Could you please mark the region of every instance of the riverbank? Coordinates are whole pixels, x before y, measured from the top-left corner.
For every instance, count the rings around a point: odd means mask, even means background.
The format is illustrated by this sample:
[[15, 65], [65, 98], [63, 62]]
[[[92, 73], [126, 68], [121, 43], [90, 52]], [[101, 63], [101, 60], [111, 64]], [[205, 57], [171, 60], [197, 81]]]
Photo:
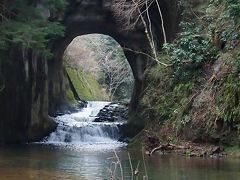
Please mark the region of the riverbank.
[[[232, 156], [239, 157], [240, 151], [240, 136], [239, 132], [240, 124], [239, 117], [240, 107], [239, 98], [240, 92], [239, 79], [240, 69], [236, 65], [239, 61], [239, 45], [235, 49], [220, 53], [217, 59], [211, 62], [209, 61], [203, 62], [200, 67], [189, 69], [182, 67], [182, 76], [176, 76], [172, 68], [167, 69], [157, 66], [149, 70], [146, 76], [150, 83], [141, 101], [141, 107], [139, 111], [139, 118], [144, 119], [146, 125], [140, 136], [139, 140], [145, 144], [146, 149], [150, 152], [159, 146], [165, 146], [158, 148], [173, 152], [173, 150], [185, 155], [205, 157], [214, 156]], [[157, 139], [153, 144], [150, 139]], [[175, 145], [169, 147], [168, 143]], [[176, 148], [180, 146], [184, 146], [181, 148]]]
[[158, 155], [169, 154], [173, 154], [182, 156], [193, 157], [216, 158], [239, 158], [240, 160], [240, 146], [234, 145], [236, 146], [229, 146], [221, 144], [217, 144], [204, 142], [197, 142], [189, 141], [181, 139], [176, 139], [172, 142], [169, 138], [169, 141], [164, 141], [159, 138], [156, 134], [153, 135], [154, 131], [151, 132], [147, 130], [144, 130], [138, 134], [135, 138], [133, 138], [128, 147], [131, 149], [132, 148], [136, 148], [141, 149], [143, 146], [144, 150], [144, 154], [151, 156], [156, 154]]

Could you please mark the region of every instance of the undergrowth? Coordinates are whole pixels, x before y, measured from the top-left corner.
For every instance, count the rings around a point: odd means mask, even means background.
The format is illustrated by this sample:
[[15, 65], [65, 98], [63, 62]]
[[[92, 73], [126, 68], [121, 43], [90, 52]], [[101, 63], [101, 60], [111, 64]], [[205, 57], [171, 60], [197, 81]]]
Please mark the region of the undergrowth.
[[[173, 128], [177, 132], [173, 136], [177, 137], [180, 131], [182, 126], [186, 125], [189, 121], [188, 110], [191, 105], [192, 94], [194, 93], [196, 85], [199, 84], [198, 79], [201, 73], [200, 71], [190, 71], [184, 74], [184, 77], [179, 77], [175, 76], [173, 68], [165, 69], [161, 67], [157, 66], [149, 70], [147, 74], [147, 79], [150, 83], [145, 92], [145, 95], [142, 100], [142, 105], [148, 110], [143, 112], [145, 116], [147, 116], [149, 120], [155, 124], [157, 123], [159, 126], [163, 126], [171, 124], [171, 128]], [[168, 136], [167, 138], [173, 138]]]
[[226, 78], [224, 83], [221, 87], [220, 91], [218, 91], [216, 101], [216, 107], [215, 107], [217, 114], [218, 119], [221, 119], [226, 123], [232, 128], [237, 128], [238, 131], [240, 131], [240, 83], [239, 78], [237, 74], [233, 75], [230, 75]]
[[[194, 132], [192, 136], [197, 136], [196, 138], [214, 139], [220, 142], [222, 137], [225, 138], [226, 134], [238, 132], [238, 136], [240, 135], [240, 83], [239, 79], [240, 65], [240, 55], [236, 49], [239, 47], [239, 40], [240, 34], [239, 27], [240, 11], [239, 0], [229, 0], [225, 1], [217, 0], [213, 0], [209, 2], [206, 13], [200, 15], [195, 13], [193, 16], [197, 16], [197, 20], [188, 21], [186, 17], [181, 24], [181, 31], [176, 39], [171, 43], [164, 45], [160, 57], [162, 62], [173, 65], [166, 68], [160, 65], [156, 65], [149, 68], [146, 73], [146, 81], [149, 82], [144, 94], [141, 104], [143, 109], [142, 116], [148, 119], [148, 128], [156, 130], [161, 137], [165, 136], [174, 141], [187, 130]], [[222, 67], [219, 71], [223, 71], [222, 75], [214, 75], [214, 64], [217, 59], [222, 57], [223, 53], [229, 53], [231, 57], [222, 61], [230, 61], [230, 65]], [[201, 100], [201, 96], [209, 96], [210, 99], [203, 100], [204, 107], [197, 108], [193, 108], [193, 103], [196, 107], [196, 98]], [[221, 44], [215, 44], [216, 37]], [[214, 137], [217, 132], [219, 137]], [[198, 111], [196, 114], [193, 110]], [[232, 137], [237, 139], [238, 137]]]

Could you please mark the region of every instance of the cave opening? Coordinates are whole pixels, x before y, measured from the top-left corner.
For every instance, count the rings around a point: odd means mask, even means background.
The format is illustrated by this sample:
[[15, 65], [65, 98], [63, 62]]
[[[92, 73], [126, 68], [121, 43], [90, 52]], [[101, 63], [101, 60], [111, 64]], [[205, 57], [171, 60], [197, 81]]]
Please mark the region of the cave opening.
[[132, 70], [121, 46], [115, 39], [110, 36], [102, 34], [88, 34], [75, 37], [67, 47], [64, 53], [63, 57], [63, 61], [66, 72], [70, 85], [71, 92], [67, 91], [67, 96], [68, 100], [78, 99], [86, 101], [97, 101], [126, 102], [130, 102], [133, 91], [134, 85], [134, 79], [133, 75]]

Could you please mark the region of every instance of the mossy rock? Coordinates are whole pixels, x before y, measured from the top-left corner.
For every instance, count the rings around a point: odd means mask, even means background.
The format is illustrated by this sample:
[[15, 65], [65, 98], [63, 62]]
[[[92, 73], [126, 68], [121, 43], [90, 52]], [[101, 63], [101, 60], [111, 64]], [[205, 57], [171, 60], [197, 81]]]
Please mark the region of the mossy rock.
[[[83, 100], [91, 101], [96, 100], [108, 100], [108, 97], [106, 93], [97, 81], [92, 75], [85, 72], [81, 70], [77, 70], [73, 68], [67, 67], [66, 70], [71, 81], [79, 97]], [[74, 98], [72, 93], [68, 92], [67, 95], [70, 101]]]

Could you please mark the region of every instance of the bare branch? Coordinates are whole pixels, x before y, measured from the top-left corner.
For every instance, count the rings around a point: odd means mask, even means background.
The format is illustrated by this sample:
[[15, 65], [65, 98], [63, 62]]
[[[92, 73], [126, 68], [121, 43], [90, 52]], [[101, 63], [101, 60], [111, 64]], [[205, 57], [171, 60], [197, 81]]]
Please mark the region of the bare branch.
[[130, 73], [130, 69], [126, 67], [126, 66], [125, 62], [116, 60], [113, 56], [114, 52], [115, 51], [111, 51], [103, 58], [99, 61], [99, 65], [106, 76], [106, 82], [104, 82], [108, 85], [109, 89], [109, 96], [111, 100], [112, 100], [118, 88], [125, 82], [129, 81], [130, 77], [131, 77]]
[[159, 64], [166, 66], [164, 67], [169, 67], [173, 65], [171, 64], [167, 64], [162, 62], [157, 59], [156, 59], [150, 55], [146, 53], [139, 51], [133, 50], [129, 48], [123, 48], [124, 50], [134, 52], [135, 53], [144, 55], [150, 58], [155, 61]]
[[12, 12], [7, 8], [6, 7], [4, 3], [5, 2], [0, 2], [0, 22], [5, 22], [9, 21], [9, 20], [12, 16], [16, 16], [17, 15]]
[[155, 0], [155, 1], [157, 4], [158, 9], [160, 16], [161, 20], [161, 24], [164, 38], [164, 42], [166, 45], [167, 42], [165, 30], [163, 17], [162, 13], [158, 0]]
[[[130, 1], [124, 0], [114, 0], [113, 3], [113, 11], [115, 14], [115, 16], [123, 28], [123, 30], [131, 30], [133, 29], [138, 25], [142, 24], [145, 30], [145, 34], [151, 49], [151, 54], [153, 55], [146, 55], [157, 62], [162, 65], [167, 66], [166, 64], [159, 61], [158, 59], [157, 49], [152, 28], [152, 20], [149, 11], [149, 9], [155, 2], [156, 4], [161, 22], [161, 26], [163, 35], [164, 43], [167, 43], [167, 39], [165, 29], [163, 16], [160, 5], [158, 1], [159, 0], [128, 0]], [[139, 53], [142, 54], [144, 53]]]

